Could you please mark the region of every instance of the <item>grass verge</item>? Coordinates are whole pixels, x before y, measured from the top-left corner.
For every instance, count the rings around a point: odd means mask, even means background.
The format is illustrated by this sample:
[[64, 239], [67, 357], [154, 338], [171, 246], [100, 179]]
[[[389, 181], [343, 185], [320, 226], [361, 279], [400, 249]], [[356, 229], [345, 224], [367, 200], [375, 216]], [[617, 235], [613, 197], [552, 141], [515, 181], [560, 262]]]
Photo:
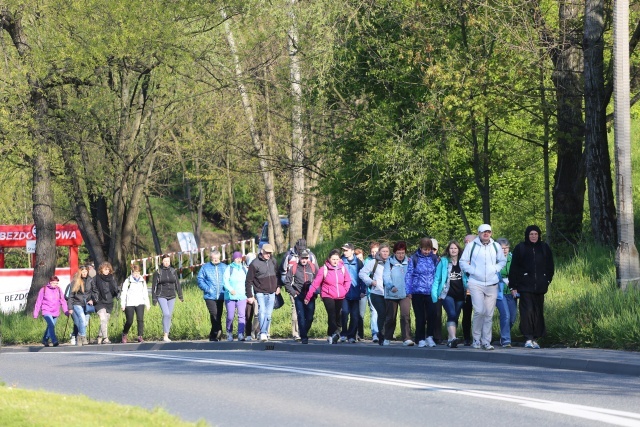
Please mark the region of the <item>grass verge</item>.
[[27, 427], [42, 426], [50, 427], [78, 425], [93, 425], [144, 426], [165, 426], [169, 427], [194, 426], [204, 427], [210, 425], [201, 420], [195, 423], [186, 422], [160, 408], [149, 410], [137, 407], [109, 402], [99, 402], [80, 395], [64, 395], [48, 392], [27, 390], [9, 387], [2, 385], [0, 389], [0, 425], [16, 427]]

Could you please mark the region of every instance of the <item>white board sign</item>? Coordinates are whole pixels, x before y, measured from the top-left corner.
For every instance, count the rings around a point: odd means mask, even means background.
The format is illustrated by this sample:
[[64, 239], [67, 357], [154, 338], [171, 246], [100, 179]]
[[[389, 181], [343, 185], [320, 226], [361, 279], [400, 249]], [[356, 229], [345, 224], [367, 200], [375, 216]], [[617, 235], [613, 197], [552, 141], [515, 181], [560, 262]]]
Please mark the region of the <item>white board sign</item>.
[[180, 246], [182, 252], [197, 252], [198, 248], [195, 238], [192, 232], [178, 232], [177, 235]]
[[36, 253], [36, 240], [27, 240], [26, 243], [26, 252], [29, 253]]

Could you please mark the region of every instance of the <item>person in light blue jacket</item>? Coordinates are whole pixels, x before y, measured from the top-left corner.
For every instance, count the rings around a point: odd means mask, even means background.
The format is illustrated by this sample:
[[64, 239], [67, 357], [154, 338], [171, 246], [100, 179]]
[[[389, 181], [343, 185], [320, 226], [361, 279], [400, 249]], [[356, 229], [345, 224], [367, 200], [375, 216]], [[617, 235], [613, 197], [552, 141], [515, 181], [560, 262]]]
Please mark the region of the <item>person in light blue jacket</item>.
[[223, 275], [224, 296], [227, 315], [226, 323], [227, 341], [233, 341], [233, 323], [236, 310], [238, 314], [238, 341], [244, 341], [246, 304], [247, 298], [245, 288], [246, 277], [248, 269], [243, 264], [243, 256], [241, 252], [237, 251], [232, 254], [233, 261], [225, 271]]
[[405, 284], [405, 277], [408, 267], [409, 258], [406, 255], [407, 246], [405, 241], [399, 241], [394, 245], [393, 250], [394, 254], [385, 265], [383, 276], [383, 280], [385, 292], [385, 305], [386, 317], [384, 330], [385, 334], [383, 345], [389, 345], [395, 331], [398, 308], [400, 306], [400, 327], [404, 346], [413, 346], [414, 342], [411, 338], [411, 319], [410, 315], [411, 307], [411, 299], [407, 296]]
[[197, 282], [199, 287], [204, 293], [204, 299], [210, 314], [210, 320], [212, 325], [209, 337], [209, 341], [219, 341], [222, 333], [221, 317], [224, 300], [223, 275], [228, 266], [221, 262], [221, 255], [219, 251], [215, 250], [210, 253], [211, 261], [203, 265], [200, 270], [197, 277]]
[[442, 306], [447, 314], [447, 324], [448, 337], [447, 346], [450, 348], [456, 348], [458, 344], [458, 340], [456, 334], [460, 313], [464, 305], [465, 301], [467, 286], [467, 275], [463, 274], [459, 264], [459, 257], [462, 253], [462, 249], [456, 240], [452, 240], [447, 244], [444, 255], [441, 259], [437, 267], [431, 294], [434, 304], [439, 298], [442, 302]]

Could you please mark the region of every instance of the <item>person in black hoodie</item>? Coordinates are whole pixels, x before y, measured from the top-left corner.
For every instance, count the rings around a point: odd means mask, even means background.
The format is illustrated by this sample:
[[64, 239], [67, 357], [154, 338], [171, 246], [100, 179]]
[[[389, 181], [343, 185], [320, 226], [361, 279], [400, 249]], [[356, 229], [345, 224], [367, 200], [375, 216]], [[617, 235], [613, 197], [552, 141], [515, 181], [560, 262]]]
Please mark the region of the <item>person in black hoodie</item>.
[[288, 269], [284, 281], [287, 292], [293, 297], [294, 303], [294, 307], [297, 313], [298, 330], [300, 334], [302, 344], [308, 344], [308, 333], [312, 325], [315, 309], [315, 296], [310, 300], [308, 304], [304, 304], [304, 299], [315, 276], [317, 268], [310, 260], [310, 254], [306, 249], [301, 251], [296, 265]]
[[93, 299], [95, 308], [100, 320], [100, 328], [97, 340], [97, 344], [109, 344], [111, 343], [108, 337], [108, 325], [111, 311], [113, 310], [113, 301], [118, 295], [118, 289], [116, 281], [113, 274], [113, 266], [108, 262], [104, 262], [99, 265], [98, 271], [94, 279]]
[[152, 297], [153, 305], [159, 304], [163, 313], [163, 341], [168, 342], [172, 341], [168, 337], [170, 330], [173, 310], [177, 293], [177, 295], [182, 303], [184, 300], [181, 285], [176, 270], [171, 265], [171, 259], [169, 255], [161, 255], [162, 264], [158, 270], [154, 273], [152, 281]]
[[524, 241], [518, 244], [513, 251], [511, 266], [509, 274], [509, 284], [513, 295], [520, 294], [520, 330], [526, 340], [525, 348], [540, 349], [537, 339], [545, 335], [546, 331], [543, 312], [544, 302], [544, 297], [553, 278], [554, 272], [554, 263], [551, 250], [547, 243], [541, 241], [541, 229], [535, 225], [531, 225], [526, 228]]

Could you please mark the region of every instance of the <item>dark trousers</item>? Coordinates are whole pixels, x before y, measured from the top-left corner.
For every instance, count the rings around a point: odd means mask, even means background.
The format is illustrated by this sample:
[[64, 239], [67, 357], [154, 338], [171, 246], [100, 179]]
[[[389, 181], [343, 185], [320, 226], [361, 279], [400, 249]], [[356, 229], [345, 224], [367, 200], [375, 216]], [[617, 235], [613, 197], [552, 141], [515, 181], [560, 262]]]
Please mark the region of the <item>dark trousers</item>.
[[341, 316], [343, 300], [341, 299], [334, 299], [326, 297], [322, 299], [327, 313], [328, 321], [327, 335], [332, 336], [333, 334], [340, 333]]
[[520, 301], [519, 305], [520, 317], [520, 331], [526, 340], [534, 340], [543, 336], [546, 334], [546, 330], [543, 312], [545, 294], [537, 294], [526, 292], [520, 292]]
[[400, 309], [400, 327], [402, 339], [404, 341], [411, 340], [411, 318], [410, 314], [411, 308], [411, 299], [407, 298], [399, 300], [393, 300], [389, 299], [385, 300], [385, 306], [386, 316], [384, 332], [384, 338], [387, 340], [391, 340], [395, 331], [398, 306]]
[[427, 307], [429, 311], [427, 312], [431, 314], [431, 335], [429, 335], [429, 315], [427, 318], [427, 336], [432, 336], [435, 343], [439, 344], [442, 340], [442, 302], [439, 298], [436, 303], [431, 302], [431, 306]]
[[210, 314], [210, 320], [212, 325], [209, 337], [211, 339], [218, 340], [222, 332], [222, 326], [221, 319], [224, 301], [223, 299], [215, 300], [205, 299], [206, 306]]
[[[421, 341], [430, 336], [434, 338], [434, 331], [436, 330], [437, 312], [441, 313], [441, 305], [439, 301], [435, 303], [432, 302], [431, 295], [413, 294], [412, 297], [412, 304], [416, 320], [415, 335], [415, 341], [417, 342]], [[440, 317], [439, 326], [441, 330], [441, 319]]]
[[[355, 339], [358, 327], [360, 320], [360, 311], [359, 307], [360, 303], [360, 300], [350, 300], [344, 299], [342, 305], [342, 336]], [[348, 322], [350, 317], [350, 323]]]
[[144, 328], [144, 313], [146, 308], [144, 304], [136, 306], [125, 306], [125, 323], [123, 331], [123, 335], [128, 334], [133, 322], [134, 312], [137, 320], [137, 332], [138, 336], [143, 336]]
[[316, 296], [314, 295], [307, 305], [304, 304], [304, 295], [300, 294], [294, 298], [294, 303], [297, 316], [298, 330], [301, 339], [308, 339], [308, 333], [312, 325], [313, 320], [315, 311], [315, 304]]
[[386, 314], [386, 305], [384, 297], [381, 295], [371, 293], [370, 296], [371, 303], [376, 311], [377, 313], [377, 322], [379, 341], [379, 345], [383, 345], [383, 337], [385, 337], [384, 326], [385, 328]]
[[260, 331], [259, 323], [257, 315], [258, 305], [257, 301], [255, 299], [254, 302], [249, 304], [247, 301], [245, 312], [245, 336], [250, 336], [253, 338], [258, 338]]
[[471, 326], [473, 306], [472, 304], [471, 297], [468, 293], [465, 297], [464, 304], [462, 310], [462, 327], [464, 340], [470, 342], [472, 339]]

